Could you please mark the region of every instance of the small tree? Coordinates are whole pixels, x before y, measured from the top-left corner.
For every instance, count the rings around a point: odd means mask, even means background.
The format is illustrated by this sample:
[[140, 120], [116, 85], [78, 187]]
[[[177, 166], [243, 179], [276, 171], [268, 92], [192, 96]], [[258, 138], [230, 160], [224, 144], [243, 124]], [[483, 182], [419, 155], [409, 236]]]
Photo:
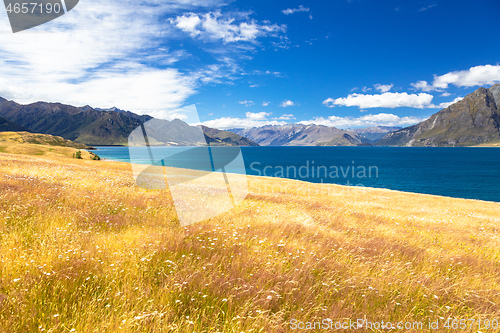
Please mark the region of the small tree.
[[77, 159], [82, 159], [82, 153], [79, 149], [77, 152], [73, 154], [73, 157]]

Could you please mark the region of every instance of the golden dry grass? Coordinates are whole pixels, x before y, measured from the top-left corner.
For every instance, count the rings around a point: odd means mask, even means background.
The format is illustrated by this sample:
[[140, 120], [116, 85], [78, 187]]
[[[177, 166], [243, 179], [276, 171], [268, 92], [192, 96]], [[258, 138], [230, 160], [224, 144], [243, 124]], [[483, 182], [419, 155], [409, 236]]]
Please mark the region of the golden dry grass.
[[[28, 155], [44, 155], [57, 158], [63, 156], [72, 157], [74, 153], [80, 149], [91, 148], [81, 144], [80, 144], [55, 136], [42, 134], [23, 132], [0, 132], [0, 152], [4, 153]], [[81, 154], [82, 159], [92, 159], [94, 155], [82, 149]]]
[[[249, 195], [243, 203], [231, 211], [210, 220], [183, 228], [179, 227], [169, 194], [166, 190], [147, 190], [135, 187], [129, 164], [6, 154], [0, 154], [0, 332], [291, 332], [290, 320], [295, 319], [305, 322], [366, 318], [372, 321], [419, 321], [440, 320], [441, 329], [446, 318], [493, 319], [500, 316], [500, 204], [380, 190], [355, 188], [249, 176]], [[460, 331], [478, 331], [476, 326]]]

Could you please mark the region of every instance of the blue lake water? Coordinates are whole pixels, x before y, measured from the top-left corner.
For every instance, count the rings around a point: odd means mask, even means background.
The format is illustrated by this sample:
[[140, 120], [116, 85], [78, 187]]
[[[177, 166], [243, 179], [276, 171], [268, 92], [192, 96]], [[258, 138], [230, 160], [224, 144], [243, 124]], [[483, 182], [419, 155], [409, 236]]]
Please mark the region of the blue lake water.
[[[252, 175], [268, 176], [295, 179], [318, 183], [333, 183], [343, 185], [354, 185], [463, 198], [484, 200], [500, 202], [500, 148], [431, 148], [409, 147], [241, 147], [246, 170], [231, 170], [231, 172], [246, 173]], [[96, 153], [103, 158], [117, 161], [130, 162], [128, 147], [98, 147]], [[155, 156], [164, 155], [168, 165], [189, 167], [189, 161], [181, 165], [169, 164], [168, 160], [172, 153], [182, 151], [182, 148], [163, 148], [156, 148]], [[151, 164], [149, 157], [144, 154], [144, 158], [134, 159], [135, 163]]]

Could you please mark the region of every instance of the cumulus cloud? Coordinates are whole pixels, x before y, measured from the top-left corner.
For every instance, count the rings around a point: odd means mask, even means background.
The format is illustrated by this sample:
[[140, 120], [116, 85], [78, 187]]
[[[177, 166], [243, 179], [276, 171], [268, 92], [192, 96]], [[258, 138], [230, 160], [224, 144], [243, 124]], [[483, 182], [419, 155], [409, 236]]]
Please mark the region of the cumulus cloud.
[[379, 91], [383, 93], [385, 93], [391, 90], [394, 85], [392, 84], [388, 85], [376, 84], [373, 86]]
[[337, 99], [329, 98], [323, 101], [323, 104], [329, 107], [333, 107], [337, 105], [344, 106], [357, 106], [364, 109], [382, 107], [389, 108], [404, 107], [421, 108], [419, 109], [432, 107], [433, 96], [426, 93], [413, 94], [403, 93], [393, 93], [387, 92], [382, 94], [368, 95], [370, 94], [358, 94], [356, 93], [350, 94], [346, 97]]
[[411, 84], [415, 89], [420, 90], [427, 92], [429, 92], [433, 90], [435, 90], [435, 88], [426, 81], [419, 81], [415, 83], [411, 83]]
[[411, 117], [407, 116], [403, 118], [393, 114], [382, 113], [378, 114], [371, 114], [359, 117], [343, 117], [331, 116], [326, 118], [318, 117], [308, 121], [302, 121], [299, 123], [307, 125], [311, 124], [322, 125], [331, 127], [344, 128], [368, 127], [375, 126], [409, 126], [418, 123], [427, 119], [427, 118]]
[[295, 106], [296, 104], [296, 103], [290, 100], [286, 100], [284, 101], [278, 106], [283, 107], [288, 107]]
[[448, 88], [450, 84], [459, 87], [467, 87], [491, 85], [500, 82], [500, 65], [483, 65], [472, 67], [467, 70], [456, 71], [450, 72], [440, 76], [435, 75], [432, 83], [431, 84], [426, 81], [420, 81], [411, 84], [416, 89], [428, 92], [436, 90], [441, 91]]
[[245, 42], [254, 42], [258, 37], [271, 36], [277, 37], [281, 33], [286, 31], [286, 26], [274, 24], [264, 23], [260, 24], [254, 20], [249, 20], [239, 23], [233, 18], [224, 18], [220, 12], [212, 12], [202, 15], [191, 13], [169, 19], [170, 23], [179, 29], [187, 33], [193, 38], [198, 37], [210, 40], [222, 40], [224, 44], [244, 41]]
[[246, 118], [250, 120], [264, 120], [271, 114], [269, 113], [263, 112], [255, 113], [247, 112], [246, 114]]
[[239, 101], [238, 103], [243, 105], [247, 107], [252, 106], [255, 104], [253, 101], [249, 101], [245, 100], [246, 101]]
[[263, 107], [265, 107], [269, 105], [271, 103], [268, 101], [263, 101], [262, 104]]

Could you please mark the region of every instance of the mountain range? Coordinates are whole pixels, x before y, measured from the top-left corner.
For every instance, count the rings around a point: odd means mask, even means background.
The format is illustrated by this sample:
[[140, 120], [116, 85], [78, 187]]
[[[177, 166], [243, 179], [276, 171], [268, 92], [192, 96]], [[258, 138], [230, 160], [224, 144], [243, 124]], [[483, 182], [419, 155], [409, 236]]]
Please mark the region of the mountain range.
[[311, 124], [306, 125], [302, 124], [289, 124], [281, 126], [275, 126], [271, 125], [247, 129], [233, 129], [227, 130], [248, 138], [262, 146], [346, 146], [369, 145], [385, 136], [388, 133], [402, 128], [400, 127], [393, 127], [379, 126], [357, 129], [352, 129], [344, 130], [333, 127]]
[[357, 129], [342, 130], [337, 128], [318, 125], [289, 124], [282, 126], [268, 126], [246, 129], [235, 129], [229, 130], [265, 146], [308, 146], [312, 145], [329, 146], [346, 146], [363, 145], [386, 146], [470, 146], [490, 144], [500, 144], [500, 82], [487, 89], [482, 87], [457, 102], [438, 112], [425, 121], [406, 128], [380, 126]]
[[380, 126], [346, 130], [314, 124], [288, 124], [281, 126], [267, 126], [245, 129], [233, 129], [225, 131], [201, 126], [203, 134], [200, 138], [200, 127], [191, 126], [181, 120], [177, 119], [171, 121], [157, 120], [147, 115], [140, 115], [115, 108], [107, 109], [99, 109], [88, 106], [78, 107], [56, 103], [39, 102], [26, 105], [22, 105], [0, 97], [0, 131], [25, 131], [60, 136], [65, 139], [93, 146], [106, 145], [128, 145], [128, 137], [133, 130], [152, 120], [156, 120], [155, 125], [150, 128], [151, 144], [166, 145], [200, 145], [200, 140], [214, 145], [237, 146], [348, 146], [365, 145], [388, 146], [468, 146], [500, 143], [500, 84], [496, 84], [488, 89], [480, 88], [422, 122], [406, 128]]
[[[93, 108], [89, 106], [79, 107], [57, 103], [38, 102], [27, 105], [22, 105], [0, 97], [0, 131], [24, 131], [59, 136], [65, 139], [91, 146], [108, 145], [126, 145], [130, 134], [135, 129], [153, 118], [147, 115], [140, 115], [127, 111], [119, 110], [115, 108], [106, 110]], [[243, 146], [256, 144], [234, 133], [203, 127], [206, 141], [213, 145], [227, 145], [232, 146], [239, 145]], [[189, 129], [199, 132], [199, 128], [191, 126], [180, 120], [166, 121], [162, 124], [172, 123], [169, 129], [178, 133]], [[183, 144], [172, 139], [170, 144], [175, 145]]]
[[379, 146], [470, 146], [488, 143], [500, 142], [500, 84], [496, 84], [489, 89], [481, 88], [466, 96], [461, 100], [440, 111], [421, 123], [389, 133], [380, 140], [374, 143]]
[[230, 131], [247, 138], [263, 146], [314, 146], [318, 145], [339, 146], [352, 146], [364, 143], [364, 138], [354, 132], [320, 125], [286, 124], [288, 125], [278, 126], [271, 125], [247, 129], [231, 129]]

